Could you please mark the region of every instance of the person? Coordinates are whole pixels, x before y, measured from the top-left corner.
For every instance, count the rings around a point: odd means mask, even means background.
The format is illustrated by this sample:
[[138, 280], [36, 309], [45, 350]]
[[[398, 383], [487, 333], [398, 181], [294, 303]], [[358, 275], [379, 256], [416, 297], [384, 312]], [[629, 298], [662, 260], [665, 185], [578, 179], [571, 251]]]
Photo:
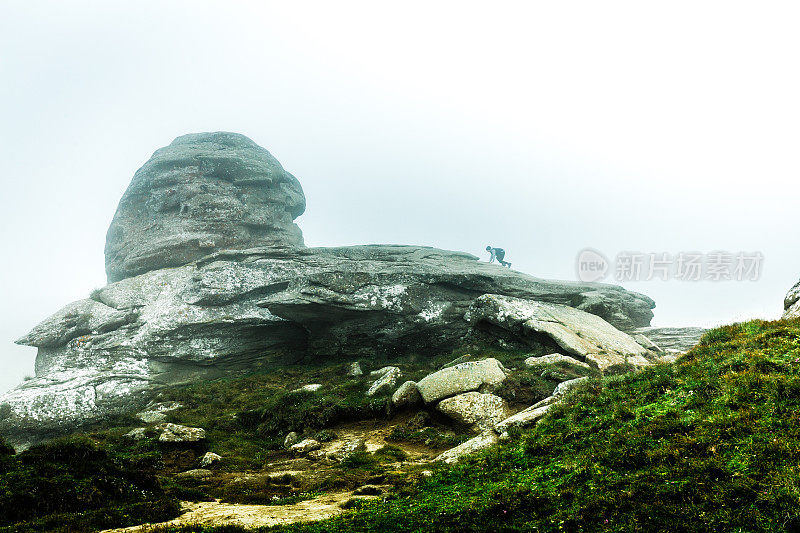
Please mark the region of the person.
[[504, 249], [490, 246], [486, 246], [486, 251], [490, 253], [490, 258], [489, 263], [491, 263], [496, 259], [502, 266], [510, 268], [512, 263], [504, 261], [505, 253]]

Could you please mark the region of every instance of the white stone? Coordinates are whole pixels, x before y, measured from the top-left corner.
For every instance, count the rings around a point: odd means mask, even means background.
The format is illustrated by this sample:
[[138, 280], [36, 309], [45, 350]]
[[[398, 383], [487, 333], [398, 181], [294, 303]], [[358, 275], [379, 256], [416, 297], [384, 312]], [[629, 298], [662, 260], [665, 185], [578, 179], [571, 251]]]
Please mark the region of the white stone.
[[445, 368], [427, 376], [417, 383], [417, 387], [425, 403], [429, 404], [457, 394], [478, 390], [484, 387], [495, 387], [501, 384], [508, 377], [502, 366], [494, 357], [478, 361], [461, 363]]
[[498, 435], [491, 431], [487, 431], [451, 449], [444, 452], [437, 457], [435, 461], [443, 461], [449, 464], [456, 463], [463, 457], [491, 447], [499, 442]]
[[436, 407], [438, 411], [459, 423], [469, 425], [475, 425], [482, 430], [488, 429], [493, 427], [508, 416], [509, 411], [505, 400], [493, 394], [474, 392], [468, 392], [445, 399], [439, 402]]

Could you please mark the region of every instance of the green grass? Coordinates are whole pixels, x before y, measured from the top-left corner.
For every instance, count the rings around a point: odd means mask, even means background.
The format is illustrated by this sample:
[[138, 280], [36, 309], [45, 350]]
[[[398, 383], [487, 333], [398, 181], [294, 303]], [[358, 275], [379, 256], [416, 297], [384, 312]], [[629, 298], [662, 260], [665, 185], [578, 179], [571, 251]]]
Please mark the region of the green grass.
[[81, 438], [69, 438], [55, 441], [32, 448], [17, 455], [0, 454], [0, 532], [48, 531], [92, 531], [111, 527], [135, 525], [145, 520], [167, 520], [179, 514], [179, 504], [165, 494], [153, 473], [106, 452], [87, 439]]
[[[753, 321], [709, 331], [698, 346], [673, 365], [661, 365], [636, 373], [585, 382], [547, 417], [520, 439], [472, 458], [452, 468], [438, 467], [433, 476], [407, 488], [402, 496], [383, 502], [365, 502], [359, 509], [325, 522], [278, 527], [274, 531], [297, 532], [470, 531], [703, 532], [800, 531], [800, 321], [774, 322]], [[202, 530], [232, 533], [243, 530], [218, 528]], [[202, 531], [192, 527], [168, 531]]]

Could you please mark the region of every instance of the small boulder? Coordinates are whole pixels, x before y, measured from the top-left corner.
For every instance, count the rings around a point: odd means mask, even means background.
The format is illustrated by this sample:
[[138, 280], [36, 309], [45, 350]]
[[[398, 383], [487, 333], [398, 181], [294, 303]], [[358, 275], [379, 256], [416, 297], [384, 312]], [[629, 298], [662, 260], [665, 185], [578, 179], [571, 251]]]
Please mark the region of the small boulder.
[[380, 393], [387, 392], [394, 388], [397, 382], [402, 375], [402, 373], [398, 367], [385, 367], [388, 369], [371, 385], [366, 394], [370, 397]]
[[346, 375], [352, 377], [357, 377], [363, 375], [363, 372], [359, 363], [358, 361], [351, 363], [351, 364]]
[[161, 432], [158, 438], [159, 442], [172, 443], [192, 443], [201, 441], [205, 439], [206, 433], [204, 429], [200, 428], [189, 427], [171, 423], [157, 425], [155, 429]]
[[579, 384], [589, 379], [588, 377], [581, 377], [559, 383], [554, 391], [552, 396], [557, 398], [564, 395], [569, 391]]
[[362, 438], [357, 438], [355, 439], [347, 440], [342, 443], [341, 446], [336, 449], [329, 454], [330, 458], [337, 461], [342, 461], [350, 457], [356, 453], [366, 451], [366, 440]]
[[379, 377], [385, 375], [385, 374], [394, 370], [400, 370], [396, 367], [392, 366], [387, 366], [370, 372], [369, 375], [371, 377]]
[[136, 441], [145, 439], [147, 437], [145, 428], [135, 428], [129, 432], [124, 435], [125, 437]]
[[283, 444], [284, 448], [288, 449], [299, 442], [299, 435], [295, 432], [291, 432], [286, 436]]
[[474, 425], [483, 430], [491, 428], [508, 416], [508, 407], [504, 399], [489, 393], [468, 392], [451, 397], [441, 401], [437, 404], [436, 409], [450, 418], [462, 424]]
[[546, 367], [561, 363], [567, 364], [588, 369], [591, 367], [588, 364], [571, 357], [557, 353], [553, 353], [538, 357], [527, 357], [524, 362], [527, 367], [532, 368], [539, 368]]
[[487, 431], [453, 448], [444, 452], [437, 457], [435, 461], [443, 461], [449, 464], [456, 463], [463, 457], [491, 447], [499, 442], [499, 437], [492, 431]]
[[296, 389], [295, 389], [291, 391], [292, 393], [307, 392], [315, 392], [322, 388], [322, 384], [308, 384]]
[[498, 360], [493, 358], [488, 358], [480, 361], [460, 363], [450, 367], [445, 368], [427, 376], [417, 383], [417, 387], [425, 403], [429, 404], [457, 394], [478, 390], [484, 388], [493, 388], [500, 385], [507, 377], [506, 373]]
[[147, 424], [162, 422], [165, 420], [168, 412], [173, 411], [183, 406], [177, 402], [162, 402], [153, 404], [152, 404], [142, 411], [136, 414], [136, 417], [143, 422]]
[[302, 455], [321, 448], [321, 443], [314, 439], [305, 439], [293, 445], [289, 448], [291, 452], [296, 455]]
[[413, 407], [422, 403], [422, 398], [414, 381], [406, 381], [396, 390], [392, 396], [392, 404], [396, 407]]
[[221, 461], [222, 457], [216, 453], [208, 452], [200, 459], [200, 468], [206, 468], [212, 465]]
[[543, 405], [535, 405], [528, 408], [497, 423], [494, 427], [495, 431], [502, 434], [507, 432], [510, 428], [517, 427], [528, 427], [537, 423], [552, 407], [554, 403]]

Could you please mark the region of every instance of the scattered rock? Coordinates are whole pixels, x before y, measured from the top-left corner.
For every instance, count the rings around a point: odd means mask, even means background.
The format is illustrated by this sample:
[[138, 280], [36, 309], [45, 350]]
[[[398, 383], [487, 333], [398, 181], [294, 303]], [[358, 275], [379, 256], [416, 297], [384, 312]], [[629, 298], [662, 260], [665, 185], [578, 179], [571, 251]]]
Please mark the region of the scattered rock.
[[564, 395], [572, 389], [577, 385], [589, 379], [589, 377], [581, 377], [562, 382], [558, 384], [553, 393], [552, 397], [557, 398]]
[[552, 407], [554, 403], [538, 406], [532, 406], [503, 420], [495, 425], [494, 430], [501, 434], [507, 432], [510, 428], [517, 427], [528, 427], [533, 425], [547, 413]]
[[457, 394], [478, 390], [485, 387], [492, 388], [501, 384], [507, 377], [502, 365], [494, 357], [479, 361], [459, 363], [454, 366], [445, 368], [427, 376], [417, 383], [417, 387], [425, 403], [429, 404]]
[[351, 377], [355, 377], [362, 376], [363, 372], [359, 363], [358, 361], [351, 363], [351, 364], [346, 375]]
[[206, 468], [212, 465], [221, 461], [222, 457], [216, 453], [208, 452], [204, 454], [200, 460], [200, 468]]
[[784, 301], [784, 311], [783, 318], [787, 319], [800, 317], [800, 281], [792, 287], [787, 294]]
[[136, 414], [136, 417], [144, 423], [149, 424], [159, 422], [163, 422], [166, 418], [168, 412], [176, 410], [183, 406], [177, 402], [163, 402], [150, 405], [143, 411]]
[[399, 367], [390, 366], [386, 366], [379, 369], [370, 372], [369, 375], [371, 377], [379, 377], [383, 376], [389, 372], [395, 371], [395, 370], [399, 371]]
[[508, 408], [505, 400], [492, 394], [475, 392], [467, 392], [442, 400], [437, 405], [435, 409], [461, 424], [475, 425], [482, 430], [490, 429], [508, 416]]
[[413, 381], [406, 381], [396, 390], [392, 396], [392, 404], [396, 407], [413, 407], [422, 404], [422, 398], [415, 382]]
[[204, 440], [206, 436], [205, 429], [199, 428], [189, 427], [171, 423], [156, 425], [155, 429], [160, 432], [158, 439], [160, 442], [171, 443], [189, 443], [198, 442]]
[[315, 392], [322, 388], [322, 384], [308, 384], [299, 388], [292, 391], [291, 390], [292, 393], [305, 392]]
[[135, 428], [129, 432], [124, 435], [125, 437], [136, 441], [145, 439], [147, 437], [145, 428]]
[[289, 448], [292, 453], [296, 455], [302, 455], [321, 448], [321, 443], [314, 439], [305, 439], [293, 445]]
[[587, 363], [578, 360], [574, 358], [557, 353], [553, 353], [542, 356], [526, 358], [524, 362], [526, 366], [535, 368], [542, 367], [546, 367], [561, 363], [563, 363], [588, 369], [591, 368]]
[[202, 479], [206, 478], [213, 477], [214, 473], [210, 470], [201, 468], [190, 470], [176, 474], [176, 477], [181, 478], [185, 478]]
[[334, 450], [329, 455], [330, 458], [337, 461], [342, 461], [350, 457], [356, 453], [366, 451], [366, 440], [363, 438], [357, 438], [344, 441], [341, 446]]
[[437, 457], [435, 461], [443, 461], [449, 464], [456, 463], [464, 456], [472, 454], [490, 447], [498, 443], [499, 439], [497, 434], [492, 431], [487, 431], [451, 449], [444, 452]]
[[498, 295], [483, 295], [474, 301], [466, 317], [471, 323], [487, 322], [524, 338], [538, 339], [543, 335], [550, 337], [557, 345], [568, 353], [574, 355], [604, 371], [617, 367], [626, 371], [628, 366], [643, 367], [651, 364], [647, 357], [653, 355], [633, 340], [629, 335], [619, 330], [598, 316], [564, 305], [545, 303]]
[[[398, 367], [386, 367], [384, 372], [380, 373], [380, 377], [371, 385], [366, 394], [371, 397], [377, 394], [391, 391], [395, 386], [398, 380], [402, 377], [402, 373]], [[376, 375], [372, 371], [369, 375]]]
[[289, 449], [300, 441], [299, 436], [296, 432], [291, 432], [286, 436], [283, 444], [284, 448]]

